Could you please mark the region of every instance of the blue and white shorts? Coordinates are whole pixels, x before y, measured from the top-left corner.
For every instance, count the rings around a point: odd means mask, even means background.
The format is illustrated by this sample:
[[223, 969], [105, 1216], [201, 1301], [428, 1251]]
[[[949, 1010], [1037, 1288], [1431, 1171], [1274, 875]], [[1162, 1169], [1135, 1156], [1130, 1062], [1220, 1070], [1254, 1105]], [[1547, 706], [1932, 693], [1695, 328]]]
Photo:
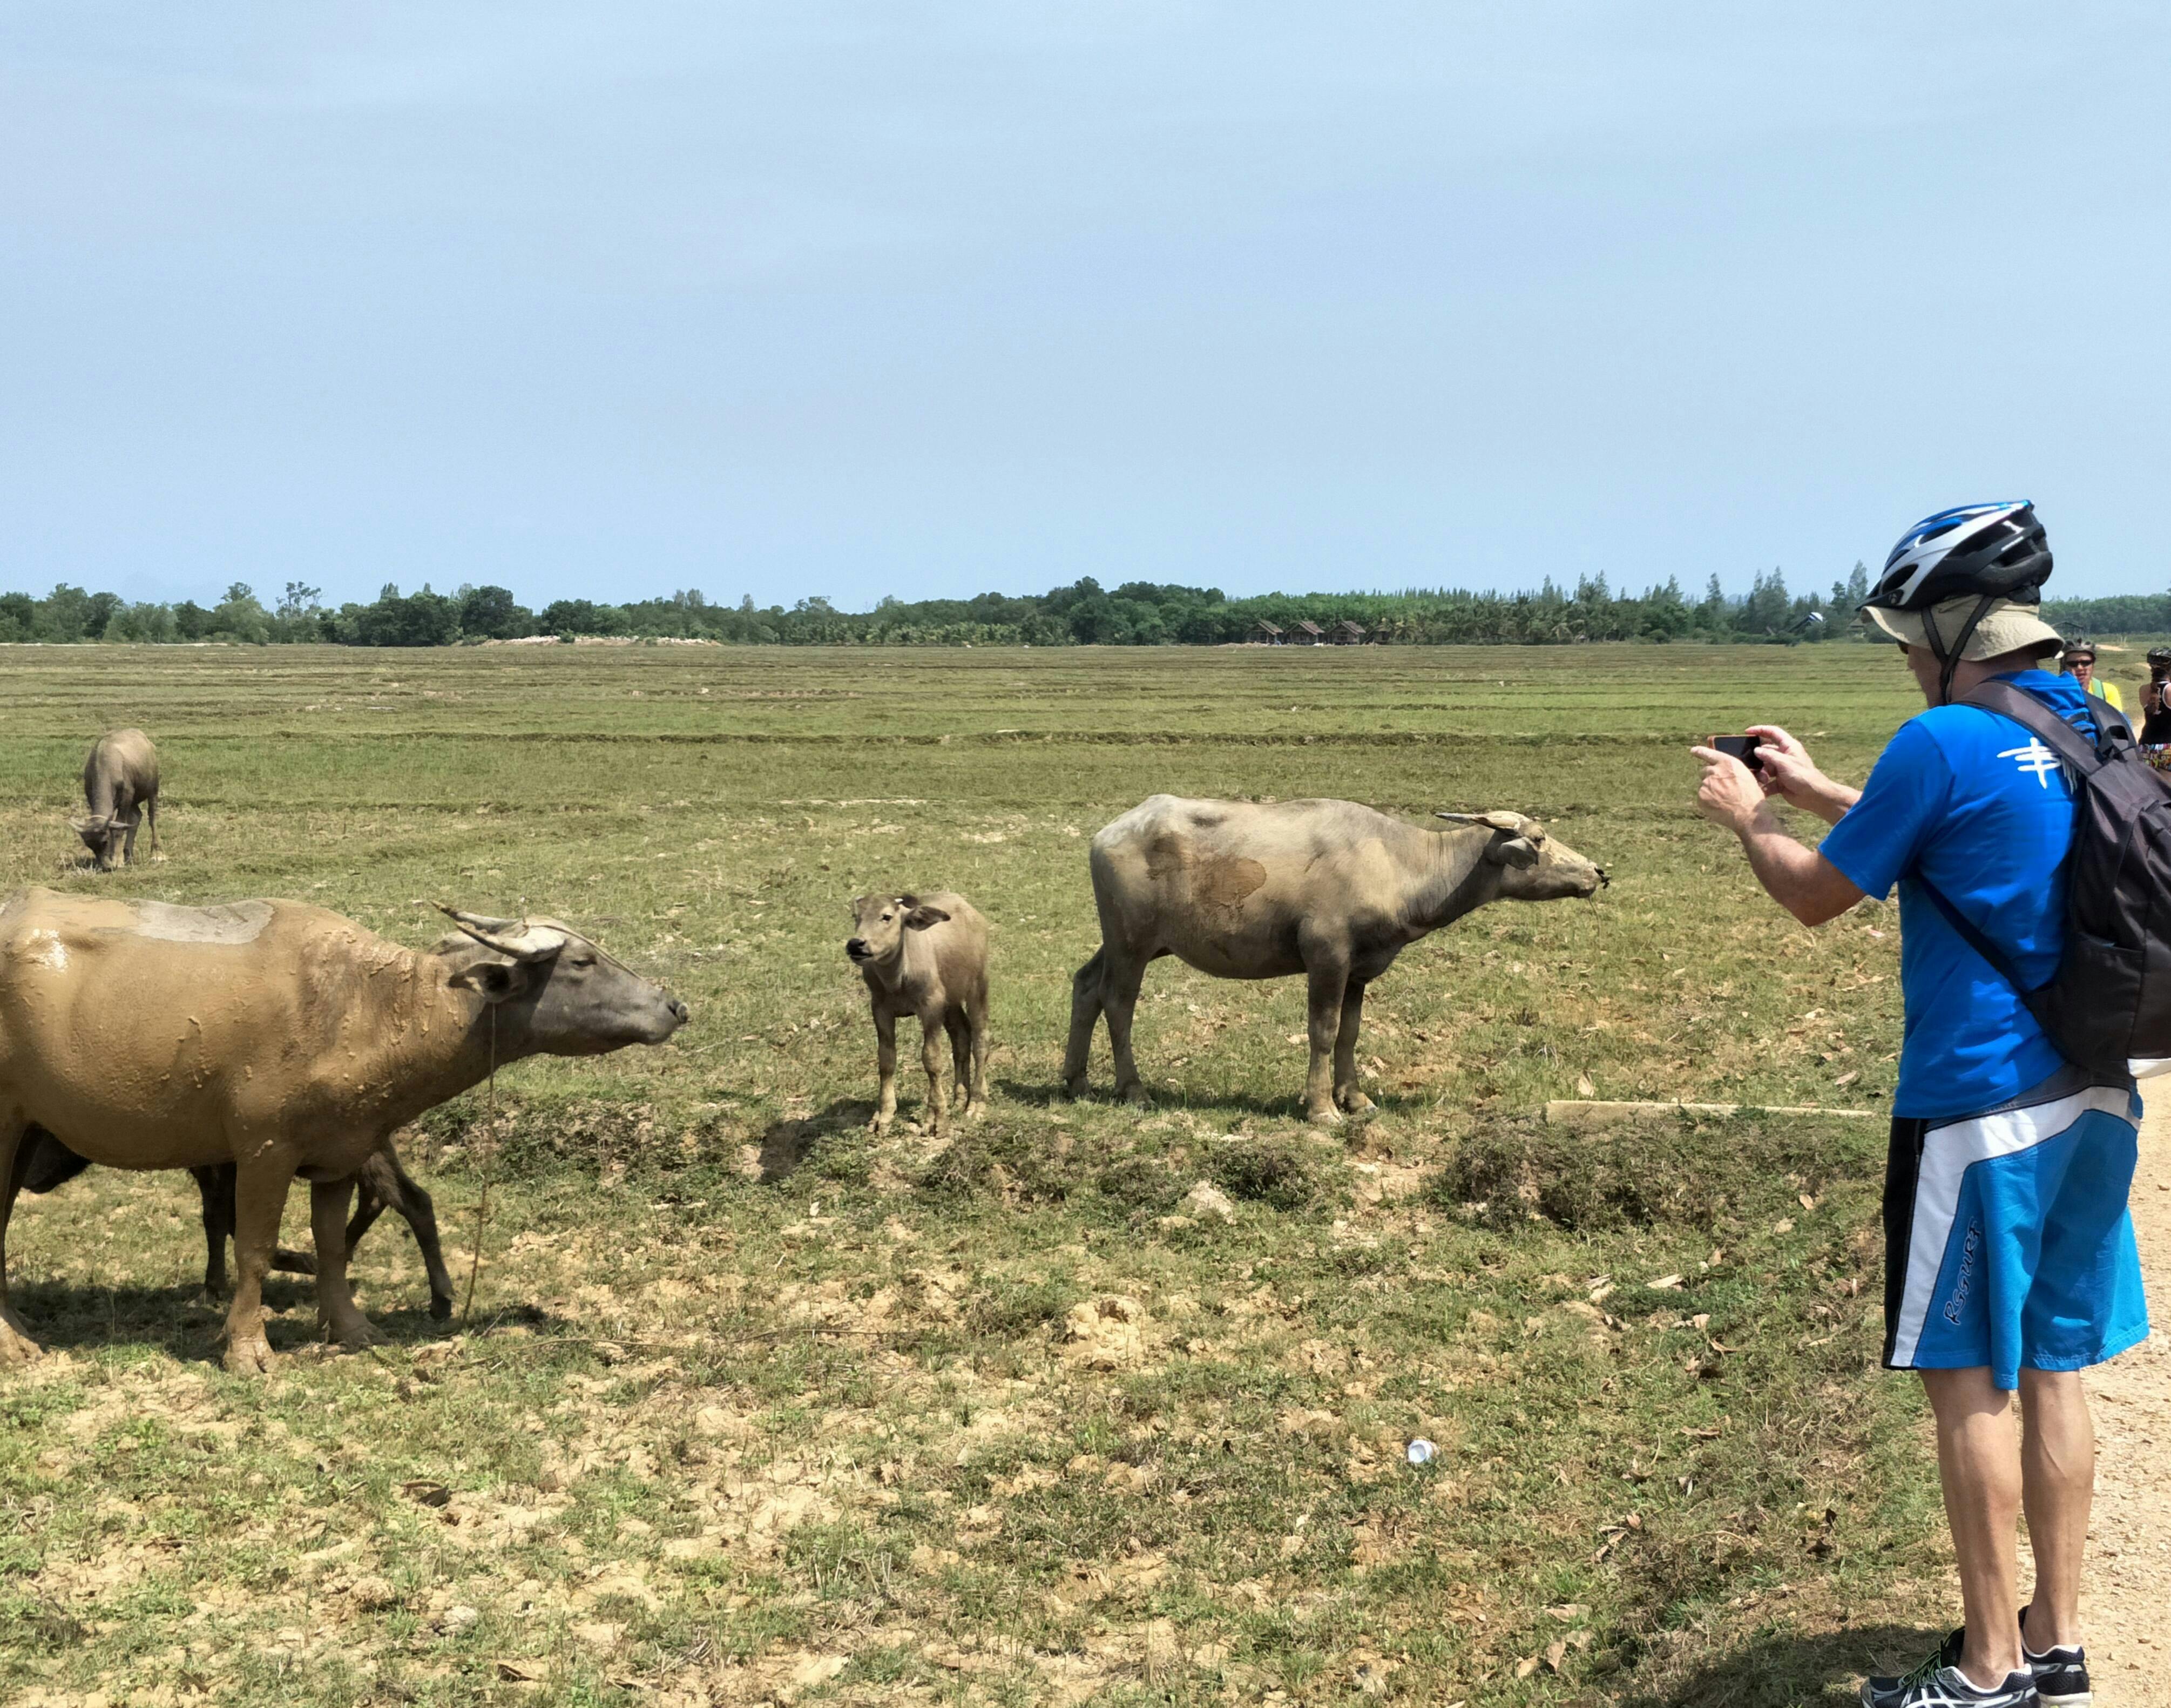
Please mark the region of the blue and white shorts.
[[1886, 1241], [1886, 1367], [1917, 1369], [1989, 1367], [1997, 1388], [2013, 1389], [2020, 1368], [2068, 1372], [2104, 1362], [2147, 1337], [2149, 1324], [2127, 1198], [2136, 1162], [2140, 1098], [2131, 1085], [2088, 1085], [2069, 1070], [1993, 1111], [1956, 1119], [1894, 1119], [1884, 1206]]

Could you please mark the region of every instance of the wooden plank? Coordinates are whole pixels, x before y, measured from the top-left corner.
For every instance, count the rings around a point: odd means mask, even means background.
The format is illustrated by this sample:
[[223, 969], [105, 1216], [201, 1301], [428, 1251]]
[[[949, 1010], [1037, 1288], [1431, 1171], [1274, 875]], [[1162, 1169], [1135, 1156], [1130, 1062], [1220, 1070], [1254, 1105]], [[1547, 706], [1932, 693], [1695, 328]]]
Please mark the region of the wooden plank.
[[1546, 1104], [1543, 1114], [1547, 1123], [1587, 1126], [1603, 1125], [1654, 1115], [1687, 1114], [1727, 1118], [1742, 1113], [1859, 1120], [1884, 1120], [1890, 1118], [1886, 1112], [1870, 1109], [1725, 1104], [1558, 1099]]

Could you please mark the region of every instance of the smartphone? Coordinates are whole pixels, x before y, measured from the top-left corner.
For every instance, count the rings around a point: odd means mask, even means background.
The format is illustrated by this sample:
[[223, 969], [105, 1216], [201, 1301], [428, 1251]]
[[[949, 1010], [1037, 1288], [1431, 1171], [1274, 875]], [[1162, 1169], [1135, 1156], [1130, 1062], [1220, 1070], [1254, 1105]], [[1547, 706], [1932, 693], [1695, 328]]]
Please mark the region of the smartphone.
[[1711, 738], [1708, 744], [1714, 749], [1741, 761], [1753, 772], [1761, 771], [1761, 766], [1757, 750], [1762, 744], [1762, 737], [1753, 735], [1717, 735]]

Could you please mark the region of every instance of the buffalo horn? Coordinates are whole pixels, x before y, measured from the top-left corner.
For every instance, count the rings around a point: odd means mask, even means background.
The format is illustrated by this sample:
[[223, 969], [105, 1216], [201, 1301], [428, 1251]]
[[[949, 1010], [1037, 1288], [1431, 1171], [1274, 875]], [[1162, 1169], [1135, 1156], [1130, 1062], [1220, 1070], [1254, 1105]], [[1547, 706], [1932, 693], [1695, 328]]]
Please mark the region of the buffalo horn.
[[1481, 824], [1497, 830], [1519, 833], [1522, 832], [1524, 822], [1519, 815], [1509, 812], [1494, 811], [1475, 814], [1436, 811], [1433, 816], [1455, 822], [1466, 824]]
[[442, 903], [437, 903], [437, 910], [460, 924], [488, 932], [500, 932], [518, 925], [521, 921], [512, 919], [482, 916], [464, 912]]
[[518, 962], [533, 963], [551, 959], [563, 949], [567, 940], [565, 932], [548, 926], [465, 914], [440, 903], [438, 907], [469, 937]]

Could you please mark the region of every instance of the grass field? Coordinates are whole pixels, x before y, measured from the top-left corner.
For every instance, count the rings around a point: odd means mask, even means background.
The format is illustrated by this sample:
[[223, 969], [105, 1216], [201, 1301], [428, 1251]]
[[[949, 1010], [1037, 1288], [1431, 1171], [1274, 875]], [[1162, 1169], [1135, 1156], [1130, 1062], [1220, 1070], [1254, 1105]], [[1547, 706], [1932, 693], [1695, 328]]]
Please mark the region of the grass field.
[[[315, 1347], [312, 1296], [276, 1283], [277, 1375], [250, 1384], [219, 1371], [189, 1180], [97, 1173], [18, 1210], [9, 1254], [16, 1302], [51, 1355], [0, 1387], [0, 1698], [32, 1703], [989, 1701], [1800, 1702], [1943, 1627], [1933, 1482], [1908, 1386], [1876, 1376], [1880, 1124], [1750, 1116], [1570, 1136], [1532, 1118], [1557, 1096], [1884, 1107], [1898, 1042], [1895, 911], [1873, 905], [1813, 935], [1761, 900], [1730, 841], [1693, 817], [1690, 739], [1769, 718], [1805, 735], [1835, 774], [1857, 778], [1912, 703], [1889, 648], [843, 653], [571, 647], [456, 651], [0, 648], [0, 890], [35, 882], [190, 903], [274, 894], [316, 900], [414, 945], [437, 935], [424, 902], [567, 918], [688, 1000], [694, 1018], [672, 1045], [585, 1063], [524, 1063], [408, 1136], [464, 1279], [483, 1173], [495, 1176], [475, 1316], [462, 1332], [432, 1324], [412, 1245], [389, 1220], [361, 1253], [361, 1297], [392, 1343], [358, 1356]], [[1367, 1007], [1373, 1120], [1325, 1134], [1300, 1124], [1301, 986], [1220, 984], [1164, 961], [1149, 975], [1137, 1036], [1153, 1110], [1098, 1102], [1064, 1103], [1055, 1082], [1073, 970], [1096, 947], [1085, 838], [1158, 791], [1530, 812], [1614, 875], [1597, 901], [1488, 909], [1407, 952]], [[946, 1147], [906, 1120], [872, 1138], [873, 1039], [842, 944], [852, 894], [880, 887], [960, 889], [994, 922], [993, 1117]], [[97, 731], [137, 722], [161, 744], [166, 859], [103, 878], [74, 869], [75, 776]], [[918, 1115], [916, 1055], [907, 1042], [903, 1115]]]

